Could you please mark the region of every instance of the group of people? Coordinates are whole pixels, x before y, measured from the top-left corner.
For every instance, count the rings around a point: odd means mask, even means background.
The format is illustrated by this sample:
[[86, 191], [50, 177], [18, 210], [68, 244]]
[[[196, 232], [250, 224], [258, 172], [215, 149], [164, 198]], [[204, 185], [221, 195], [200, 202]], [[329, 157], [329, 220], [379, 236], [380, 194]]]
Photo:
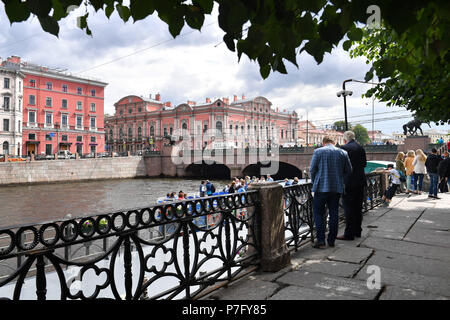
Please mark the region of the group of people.
[[428, 198], [435, 199], [440, 199], [437, 194], [440, 190], [442, 193], [448, 191], [450, 186], [450, 158], [447, 150], [442, 155], [438, 154], [437, 149], [433, 148], [428, 156], [421, 149], [413, 150], [409, 150], [406, 155], [402, 151], [397, 154], [395, 165], [389, 165], [387, 170], [390, 174], [392, 183], [383, 199], [388, 204], [396, 193], [397, 189], [401, 189], [404, 182], [406, 185], [405, 194], [421, 194], [423, 190], [423, 184], [424, 176], [428, 174], [430, 184], [428, 194]]
[[[362, 207], [366, 182], [365, 168], [367, 163], [365, 150], [355, 140], [355, 133], [347, 130], [344, 134], [344, 145], [337, 149], [332, 138], [328, 136], [323, 137], [323, 147], [315, 150], [310, 165], [310, 174], [313, 185], [312, 190], [314, 194], [313, 201], [313, 214], [317, 235], [317, 239], [313, 245], [316, 249], [325, 247], [325, 226], [326, 208], [328, 208], [329, 223], [329, 231], [327, 239], [328, 246], [334, 247], [336, 239], [341, 240], [352, 240], [356, 237], [361, 237]], [[434, 147], [428, 157], [421, 149], [408, 151], [406, 155], [401, 152], [397, 155], [395, 164], [389, 164], [385, 172], [389, 173], [391, 183], [384, 193], [382, 199], [387, 206], [402, 184], [406, 182], [406, 193], [421, 194], [424, 177], [427, 173], [430, 179], [429, 198], [434, 199], [441, 199], [437, 196], [439, 189], [443, 192], [450, 190], [450, 161], [449, 152], [444, 152], [441, 156]], [[345, 215], [345, 229], [343, 236], [338, 236], [338, 217], [339, 201], [341, 196]]]
[[[259, 178], [255, 176], [251, 177], [250, 176], [246, 176], [243, 178], [234, 177], [230, 183], [226, 184], [222, 191], [223, 192], [228, 194], [238, 192], [246, 192], [248, 187], [252, 183], [256, 183], [273, 182], [274, 180], [271, 175], [267, 175], [267, 177], [262, 176]], [[212, 182], [208, 180], [202, 180], [199, 189], [199, 193], [200, 197], [211, 196], [216, 192], [216, 188]], [[287, 186], [291, 185], [295, 185], [299, 183], [298, 177], [294, 177], [293, 181], [287, 178], [284, 179], [284, 185]]]

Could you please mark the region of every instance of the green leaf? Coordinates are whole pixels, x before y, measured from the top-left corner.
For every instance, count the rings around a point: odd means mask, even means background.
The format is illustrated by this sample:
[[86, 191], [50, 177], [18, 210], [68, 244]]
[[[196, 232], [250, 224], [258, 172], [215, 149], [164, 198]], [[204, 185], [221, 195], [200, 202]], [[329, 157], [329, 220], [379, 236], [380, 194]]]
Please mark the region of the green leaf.
[[269, 64], [264, 65], [260, 66], [260, 73], [263, 79], [265, 79], [269, 76], [271, 68]]
[[111, 5], [108, 4], [105, 9], [105, 14], [108, 19], [109, 19], [111, 15], [114, 11], [114, 7], [115, 6]]
[[235, 44], [234, 39], [231, 34], [227, 33], [223, 36], [223, 40], [227, 46], [229, 50], [234, 52], [235, 50]]
[[200, 30], [204, 22], [205, 17], [204, 15], [198, 7], [194, 6], [188, 6], [188, 8], [186, 12], [186, 22], [191, 28], [195, 29]]
[[136, 21], [144, 19], [155, 11], [155, 7], [154, 2], [153, 0], [131, 0], [130, 3], [130, 9], [131, 17], [132, 15], [134, 21]]
[[124, 22], [127, 22], [131, 15], [130, 10], [128, 7], [117, 4], [116, 6], [116, 10], [117, 10], [120, 17]]
[[99, 11], [97, 10], [102, 9], [105, 3], [105, 1], [101, 0], [89, 0], [90, 4], [94, 7], [95, 11]]
[[54, 8], [52, 16], [56, 21], [58, 21], [62, 18], [67, 16], [67, 12], [64, 9], [61, 4], [58, 0], [52, 0], [53, 10]]
[[193, 4], [202, 8], [203, 12], [204, 13], [209, 14], [211, 13], [213, 8], [214, 2], [213, 0], [192, 0]]
[[343, 42], [343, 48], [346, 52], [347, 51], [351, 48], [352, 44], [352, 41], [351, 40], [347, 40]]
[[353, 26], [348, 32], [347, 35], [350, 40], [355, 41], [361, 41], [363, 34], [363, 33], [362, 29], [357, 28]]
[[92, 33], [87, 24], [87, 20], [89, 13], [84, 14], [86, 15], [80, 17], [80, 27], [83, 31], [85, 29], [86, 34], [91, 35], [92, 35]]
[[28, 19], [30, 15], [30, 12], [28, 6], [24, 3], [19, 0], [10, 0], [6, 2], [5, 3], [5, 11], [7, 15], [10, 22], [11, 23], [24, 21]]
[[26, 3], [28, 6], [31, 13], [33, 13], [39, 17], [49, 16], [48, 15], [52, 8], [52, 1], [50, 0], [27, 0]]
[[52, 34], [58, 37], [59, 30], [59, 26], [57, 22], [51, 17], [50, 16], [46, 16], [44, 17], [38, 17], [40, 23], [43, 30]]

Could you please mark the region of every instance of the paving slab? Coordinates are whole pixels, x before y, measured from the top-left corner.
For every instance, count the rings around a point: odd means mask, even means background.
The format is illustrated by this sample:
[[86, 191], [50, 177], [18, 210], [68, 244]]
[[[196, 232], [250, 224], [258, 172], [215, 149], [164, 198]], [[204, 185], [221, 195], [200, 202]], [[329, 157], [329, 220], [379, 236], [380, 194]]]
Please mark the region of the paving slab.
[[385, 251], [377, 250], [369, 259], [366, 263], [366, 265], [373, 265], [406, 272], [417, 273], [423, 275], [433, 276], [445, 278], [450, 278], [450, 269], [448, 263], [438, 260], [419, 257], [408, 255]]
[[337, 295], [347, 295], [361, 299], [375, 299], [379, 291], [378, 289], [368, 289], [366, 282], [354, 279], [343, 278], [335, 276], [331, 276], [320, 273], [311, 272], [298, 270], [290, 272], [281, 277], [276, 281], [280, 283], [313, 289], [317, 289], [324, 290], [331, 293], [331, 292]]
[[381, 250], [403, 254], [408, 255], [412, 255], [420, 257], [433, 259], [445, 261], [450, 261], [450, 251], [448, 248], [406, 241], [402, 241], [390, 239], [373, 237], [368, 237], [362, 242], [361, 247], [370, 248], [377, 250]]
[[449, 300], [449, 298], [432, 294], [426, 292], [413, 290], [414, 289], [394, 287], [390, 286], [386, 286], [386, 287], [382, 294], [380, 295], [379, 300]]
[[241, 279], [238, 281], [229, 285], [226, 289], [219, 290], [213, 293], [207, 297], [207, 299], [222, 300], [239, 300], [243, 301], [250, 300], [266, 300], [276, 292], [280, 288], [279, 284], [272, 282], [259, 280], [252, 276], [248, 276], [248, 277]]
[[291, 253], [291, 262], [293, 258], [294, 259], [313, 260], [324, 260], [326, 259], [328, 255], [332, 253], [338, 249], [337, 247], [327, 247], [323, 249], [317, 249], [312, 247], [312, 244], [305, 244], [304, 246], [300, 248], [297, 252], [293, 251]]
[[318, 289], [313, 289], [304, 287], [292, 286], [288, 286], [284, 288], [268, 299], [271, 300], [361, 300], [356, 297], [348, 295], [341, 295], [331, 291]]
[[381, 218], [374, 222], [370, 224], [373, 227], [378, 227], [375, 229], [380, 230], [384, 232], [391, 233], [395, 233], [406, 234], [411, 227], [414, 223], [415, 220], [409, 219], [382, 219], [385, 217], [381, 217]]
[[405, 233], [397, 232], [391, 232], [375, 229], [371, 229], [369, 234], [368, 237], [368, 238], [372, 237], [383, 238], [400, 240], [404, 239]]
[[329, 275], [344, 277], [351, 277], [356, 274], [361, 267], [359, 264], [341, 262], [339, 261], [326, 261], [314, 260], [310, 260], [299, 266], [298, 270], [303, 271], [322, 273]]
[[350, 263], [359, 264], [364, 261], [373, 253], [373, 249], [357, 247], [353, 248], [349, 247], [342, 247], [337, 250], [331, 254], [327, 257], [329, 260], [345, 262]]
[[429, 229], [427, 228], [413, 227], [407, 234], [404, 238], [405, 241], [417, 242], [418, 243], [441, 246], [450, 248], [450, 232], [448, 231]]
[[414, 225], [414, 227], [417, 227], [426, 229], [443, 230], [447, 230], [447, 232], [450, 228], [450, 219], [447, 217], [438, 217], [427, 215], [425, 215], [418, 219]]
[[[380, 267], [381, 283], [386, 285], [404, 288], [408, 288], [413, 290], [427, 292], [436, 295], [450, 297], [450, 278], [437, 277], [421, 275], [416, 273], [403, 271]], [[366, 282], [369, 276], [367, 269], [368, 265], [367, 265], [359, 271], [355, 278]]]

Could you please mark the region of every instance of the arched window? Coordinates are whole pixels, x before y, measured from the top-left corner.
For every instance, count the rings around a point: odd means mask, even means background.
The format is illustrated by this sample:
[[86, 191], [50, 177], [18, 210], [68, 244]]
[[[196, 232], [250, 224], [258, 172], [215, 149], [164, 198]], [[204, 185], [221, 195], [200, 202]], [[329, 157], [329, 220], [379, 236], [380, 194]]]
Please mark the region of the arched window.
[[182, 124], [182, 128], [183, 130], [187, 130], [188, 128], [187, 123], [185, 122], [183, 123]]
[[122, 140], [123, 138], [123, 130], [121, 127], [119, 130], [119, 139]]
[[221, 121], [217, 121], [216, 124], [216, 129], [220, 132], [221, 132], [222, 134], [223, 126]]
[[128, 130], [128, 138], [132, 138], [133, 132], [132, 134], [132, 129], [131, 126]]
[[3, 154], [9, 154], [9, 144], [6, 140], [3, 144]]
[[154, 136], [155, 132], [155, 129], [153, 125], [151, 126], [150, 127], [150, 136]]
[[142, 139], [142, 128], [140, 127], [138, 127], [138, 131], [137, 132], [138, 136], [138, 140]]

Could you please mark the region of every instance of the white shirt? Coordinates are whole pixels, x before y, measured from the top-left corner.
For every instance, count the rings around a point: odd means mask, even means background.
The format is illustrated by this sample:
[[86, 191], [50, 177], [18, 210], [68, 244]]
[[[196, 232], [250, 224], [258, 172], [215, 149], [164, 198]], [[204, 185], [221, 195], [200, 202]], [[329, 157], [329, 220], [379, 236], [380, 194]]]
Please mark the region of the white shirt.
[[400, 177], [400, 173], [395, 169], [390, 169], [389, 171], [392, 178], [392, 183], [395, 184], [399, 185], [401, 184]]
[[420, 161], [417, 156], [416, 156], [412, 164], [413, 164], [414, 168], [414, 172], [417, 173], [422, 174], [426, 174], [425, 162]]

